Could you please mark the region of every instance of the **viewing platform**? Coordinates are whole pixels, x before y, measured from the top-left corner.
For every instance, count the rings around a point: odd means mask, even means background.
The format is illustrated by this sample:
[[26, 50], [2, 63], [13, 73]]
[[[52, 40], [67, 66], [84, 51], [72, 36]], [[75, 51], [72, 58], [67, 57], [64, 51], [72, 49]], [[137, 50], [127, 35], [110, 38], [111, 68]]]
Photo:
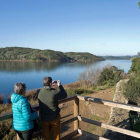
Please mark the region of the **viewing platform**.
[[[71, 131], [68, 132], [68, 129], [64, 129], [62, 133], [61, 134], [61, 140], [109, 140], [109, 139], [102, 137], [99, 136], [92, 133], [90, 133], [84, 130], [84, 128], [79, 128], [79, 123], [82, 122], [87, 123], [90, 125], [94, 125], [110, 130], [120, 133], [130, 136], [135, 137], [140, 139], [140, 133], [132, 131], [114, 126], [110, 125], [84, 117], [79, 114], [79, 110], [80, 106], [79, 101], [83, 101], [92, 102], [104, 105], [106, 106], [119, 108], [133, 111], [140, 112], [140, 108], [138, 106], [125, 104], [115, 102], [106, 100], [102, 100], [102, 99], [85, 96], [77, 95], [75, 95], [59, 101], [59, 104], [62, 104], [71, 101], [73, 101], [74, 106], [74, 110], [72, 109], [73, 111], [70, 115], [62, 116], [61, 117], [61, 123], [62, 129], [66, 124], [70, 124], [72, 127], [71, 126]], [[0, 117], [0, 121], [2, 121], [7, 120], [12, 118], [12, 112], [8, 112], [10, 113], [1, 114]], [[44, 140], [41, 138], [42, 134], [42, 130], [40, 130], [40, 131], [33, 134], [33, 138], [41, 137], [40, 138], [40, 140]], [[32, 107], [36, 109], [37, 110], [39, 110], [39, 106], [37, 105]], [[19, 140], [18, 136], [17, 135], [17, 140]], [[69, 106], [72, 108], [73, 106]]]

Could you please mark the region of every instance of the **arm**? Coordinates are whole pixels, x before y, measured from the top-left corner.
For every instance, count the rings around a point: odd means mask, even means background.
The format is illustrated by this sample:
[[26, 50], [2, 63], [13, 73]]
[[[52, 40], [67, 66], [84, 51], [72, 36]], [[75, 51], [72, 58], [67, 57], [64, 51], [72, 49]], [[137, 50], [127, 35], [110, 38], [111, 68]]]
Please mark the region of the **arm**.
[[22, 113], [25, 120], [34, 120], [38, 117], [37, 112], [35, 112], [31, 113], [31, 108], [28, 102], [27, 101], [23, 103], [22, 106]]
[[39, 96], [40, 89], [37, 89], [35, 97], [34, 97], [36, 101], [38, 98], [38, 94]]
[[61, 90], [57, 93], [56, 92], [55, 99], [58, 100], [59, 100], [67, 98], [67, 94], [62, 85], [59, 85], [59, 89]]

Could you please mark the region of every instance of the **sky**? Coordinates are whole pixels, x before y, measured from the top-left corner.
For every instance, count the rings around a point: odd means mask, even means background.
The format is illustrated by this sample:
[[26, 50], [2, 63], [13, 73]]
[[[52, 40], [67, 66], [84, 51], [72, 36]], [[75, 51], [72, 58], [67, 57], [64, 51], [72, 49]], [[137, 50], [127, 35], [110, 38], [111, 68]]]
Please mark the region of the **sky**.
[[136, 55], [140, 50], [140, 10], [138, 4], [139, 0], [0, 0], [0, 47], [11, 47], [15, 46], [42, 49], [40, 50], [48, 49], [65, 52], [88, 52], [97, 55]]

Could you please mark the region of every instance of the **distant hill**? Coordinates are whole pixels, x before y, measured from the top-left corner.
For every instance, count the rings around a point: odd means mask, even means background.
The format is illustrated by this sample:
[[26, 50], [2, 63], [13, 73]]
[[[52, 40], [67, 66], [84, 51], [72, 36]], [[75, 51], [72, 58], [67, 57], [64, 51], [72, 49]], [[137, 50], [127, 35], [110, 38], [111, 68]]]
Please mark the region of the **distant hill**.
[[102, 61], [105, 59], [103, 58], [92, 54], [85, 52], [87, 53], [82, 53], [78, 52], [80, 53], [76, 52], [68, 52], [66, 53], [65, 54], [65, 55], [72, 58], [73, 59], [77, 61], [88, 61], [92, 60], [97, 61]]
[[[98, 61], [105, 60], [102, 58], [89, 53], [75, 53], [73, 52], [71, 56], [70, 54], [72, 53], [64, 53], [59, 51], [49, 50], [44, 50], [28, 48], [18, 47], [8, 47], [4, 48], [0, 48], [0, 60], [10, 60], [27, 61], [58, 61], [63, 62], [80, 61]], [[74, 56], [75, 55], [77, 56]]]
[[132, 55], [134, 56], [130, 55], [125, 55], [127, 56], [99, 56], [102, 57], [107, 60], [129, 60], [134, 57], [138, 57], [138, 55]]

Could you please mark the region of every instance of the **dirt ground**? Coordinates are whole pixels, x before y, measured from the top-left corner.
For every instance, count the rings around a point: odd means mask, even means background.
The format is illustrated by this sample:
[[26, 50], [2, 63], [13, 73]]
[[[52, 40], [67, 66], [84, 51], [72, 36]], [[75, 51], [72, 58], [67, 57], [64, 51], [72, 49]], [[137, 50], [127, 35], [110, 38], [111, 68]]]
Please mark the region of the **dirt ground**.
[[[100, 122], [107, 123], [109, 119], [110, 115], [111, 108], [110, 107], [95, 103], [91, 103], [87, 101], [81, 101], [79, 102], [80, 106], [80, 109], [79, 114], [83, 117], [98, 121]], [[60, 105], [61, 111], [62, 122], [63, 121], [68, 120], [68, 119], [73, 117], [73, 114], [74, 110], [73, 101], [70, 101]], [[96, 98], [105, 99], [103, 100], [108, 100], [112, 101], [113, 99], [114, 92], [114, 88], [108, 88], [110, 89], [102, 90], [101, 90], [96, 93], [89, 94], [83, 96], [88, 96]], [[79, 125], [82, 130], [85, 130], [91, 133], [101, 136], [103, 136], [106, 130], [100, 127], [83, 122], [82, 123], [81, 121]], [[74, 130], [74, 123], [70, 123], [66, 125], [61, 127], [62, 130], [61, 135], [62, 136], [66, 135]]]

